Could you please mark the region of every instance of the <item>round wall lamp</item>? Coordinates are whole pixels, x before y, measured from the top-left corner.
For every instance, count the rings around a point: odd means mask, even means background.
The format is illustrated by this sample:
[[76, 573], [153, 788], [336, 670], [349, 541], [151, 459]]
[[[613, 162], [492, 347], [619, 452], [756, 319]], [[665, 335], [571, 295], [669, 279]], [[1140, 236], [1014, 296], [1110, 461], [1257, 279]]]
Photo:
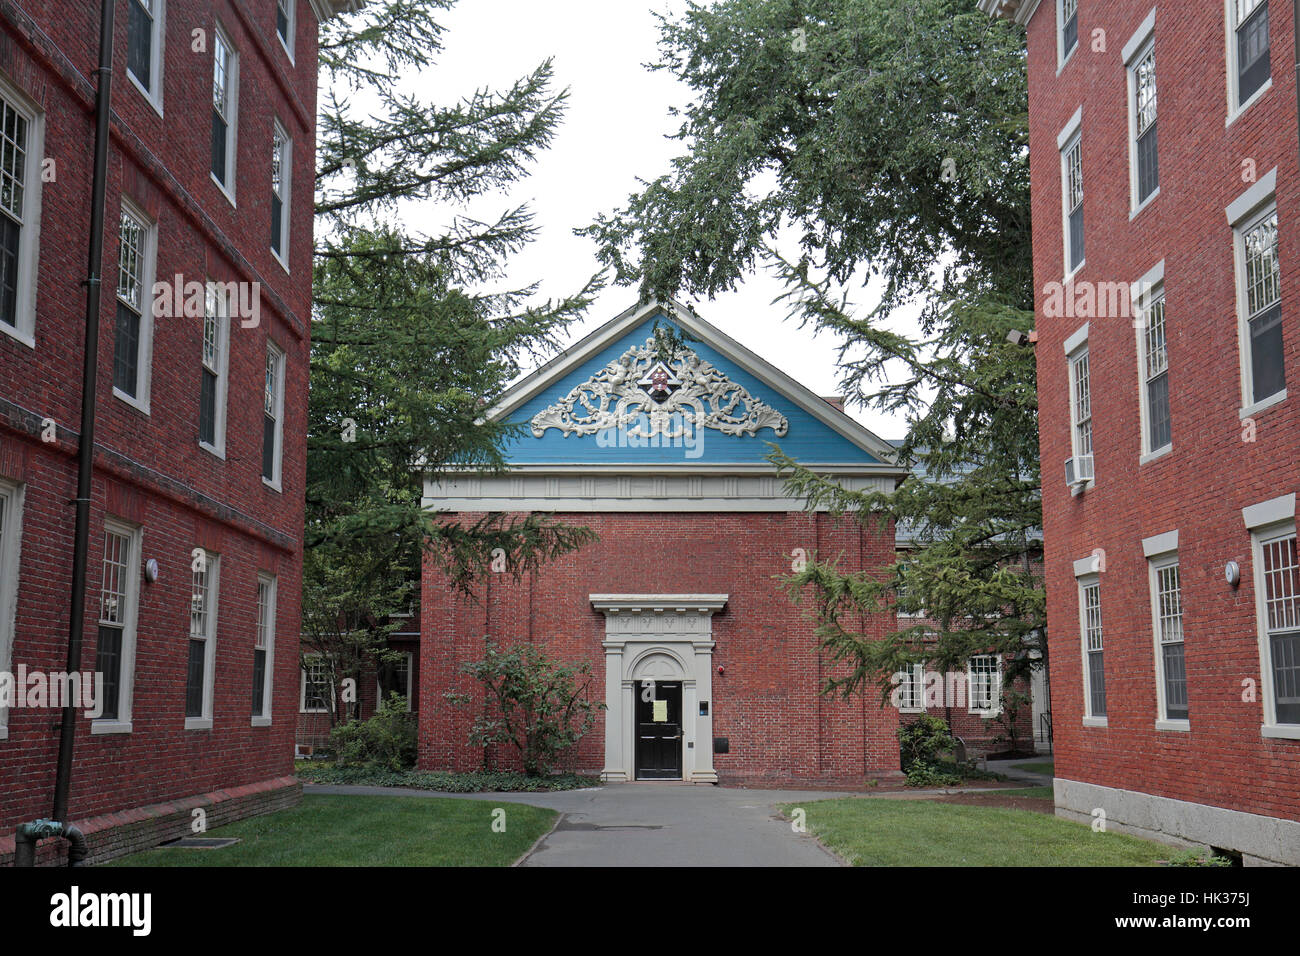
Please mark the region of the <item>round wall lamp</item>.
[[719, 675], [725, 675], [725, 665], [719, 665], [717, 669]]
[[1225, 566], [1224, 571], [1224, 576], [1227, 583], [1235, 588], [1240, 582], [1240, 569], [1238, 563], [1234, 561], [1228, 561]]
[[145, 562], [144, 572], [145, 580], [149, 583], [153, 583], [157, 581], [160, 572], [158, 561], [154, 558], [150, 558]]

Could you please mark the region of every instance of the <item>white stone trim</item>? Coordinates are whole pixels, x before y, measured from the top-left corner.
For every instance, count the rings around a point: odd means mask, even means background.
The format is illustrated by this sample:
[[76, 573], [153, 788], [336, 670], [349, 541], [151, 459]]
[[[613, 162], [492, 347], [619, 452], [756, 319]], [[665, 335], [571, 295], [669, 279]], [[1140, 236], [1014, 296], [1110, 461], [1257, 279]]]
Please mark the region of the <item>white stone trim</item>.
[[1213, 846], [1240, 852], [1248, 865], [1300, 865], [1300, 822], [1150, 794], [1139, 791], [1115, 788], [1057, 777], [1053, 783], [1057, 816], [1091, 824], [1094, 810], [1101, 807], [1105, 812], [1108, 829], [1183, 846]]
[[1072, 139], [1081, 126], [1082, 110], [1080, 105], [1058, 134], [1057, 141], [1057, 146], [1058, 152], [1064, 150], [1065, 147]]
[[1087, 344], [1089, 333], [1089, 323], [1085, 322], [1081, 327], [1065, 339], [1064, 344], [1064, 352], [1068, 356], [1077, 351]]
[[1179, 533], [1177, 529], [1142, 539], [1144, 556], [1148, 558], [1173, 552], [1178, 550]]
[[[656, 470], [617, 472], [593, 472], [590, 468], [551, 472], [516, 472], [495, 476], [446, 476], [440, 482], [426, 478], [423, 506], [431, 510], [456, 512], [541, 511], [576, 512], [792, 512], [803, 511], [803, 500], [787, 495], [783, 479], [775, 476], [770, 465], [764, 465], [758, 474], [726, 474], [708, 470], [673, 473]], [[844, 476], [838, 481], [849, 490], [889, 493], [896, 486], [892, 475]]]
[[1081, 578], [1100, 573], [1101, 567], [1101, 557], [1099, 551], [1080, 559], [1073, 561], [1074, 577]]
[[1130, 302], [1135, 306], [1149, 297], [1164, 280], [1165, 262], [1163, 258], [1146, 273], [1130, 285]]
[[1296, 517], [1296, 496], [1294, 492], [1242, 508], [1242, 514], [1246, 529], [1250, 531], [1287, 521], [1294, 521]]
[[1277, 167], [1274, 168], [1262, 176], [1228, 205], [1224, 210], [1229, 225], [1235, 227], [1260, 207], [1272, 199], [1276, 189]]
[[[591, 607], [606, 616], [605, 741], [605, 763], [601, 778], [614, 783], [635, 780], [635, 697], [638, 668], [651, 659], [670, 662], [682, 675], [682, 777], [683, 781], [716, 783], [718, 778], [712, 763], [712, 719], [715, 710], [711, 690], [713, 640], [711, 630], [711, 617], [724, 608], [729, 596], [725, 594], [590, 594]], [[699, 713], [700, 703], [709, 703], [707, 716]]]
[[1153, 31], [1155, 24], [1156, 10], [1154, 6], [1122, 48], [1122, 61], [1126, 66], [1131, 62], [1136, 54], [1145, 46]]

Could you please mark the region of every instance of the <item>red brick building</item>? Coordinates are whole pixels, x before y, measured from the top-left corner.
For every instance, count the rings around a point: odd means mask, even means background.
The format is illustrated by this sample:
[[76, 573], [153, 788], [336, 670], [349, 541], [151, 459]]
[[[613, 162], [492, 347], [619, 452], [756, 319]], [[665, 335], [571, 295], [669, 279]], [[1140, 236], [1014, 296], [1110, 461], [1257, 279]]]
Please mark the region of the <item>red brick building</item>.
[[[299, 681], [298, 636], [311, 281], [318, 23], [343, 5], [333, 0], [117, 0], [96, 401], [97, 420], [82, 670], [103, 676], [98, 716], [78, 716], [69, 815], [89, 836], [92, 860], [189, 832], [198, 808], [209, 826], [298, 800], [291, 759]], [[0, 708], [0, 858], [11, 854], [15, 824], [50, 814], [61, 712], [17, 679], [66, 671], [85, 306], [84, 274], [90, 216], [99, 4], [23, 0], [0, 6], [0, 488], [0, 672], [12, 675], [7, 707]]]
[[1295, 496], [1300, 484], [1300, 401], [1300, 324], [1290, 307], [1300, 290], [1300, 206], [1293, 5], [1272, 0], [1222, 0], [1197, 4], [1099, 0], [982, 0], [981, 7], [1026, 25], [1043, 492], [1058, 813], [1187, 843], [1219, 847], [1252, 862], [1300, 863], [1300, 577], [1297, 572]]
[[[892, 448], [827, 402], [678, 303], [636, 306], [605, 324], [510, 390], [491, 413], [527, 425], [524, 435], [505, 449], [512, 469], [503, 476], [469, 475], [426, 482], [426, 506], [472, 519], [480, 513], [550, 511], [566, 524], [590, 527], [600, 539], [516, 581], [508, 574], [490, 575], [471, 599], [453, 596], [433, 564], [426, 565], [421, 606], [419, 673], [419, 764], [424, 769], [472, 770], [484, 765], [517, 766], [515, 754], [499, 746], [487, 753], [468, 745], [469, 730], [482, 702], [482, 688], [460, 672], [460, 664], [481, 657], [485, 638], [504, 646], [531, 641], [559, 660], [591, 665], [590, 698], [606, 706], [574, 756], [574, 768], [614, 781], [661, 779], [748, 784], [856, 786], [899, 778], [898, 711], [868, 691], [846, 700], [819, 694], [832, 666], [821, 658], [808, 608], [794, 604], [778, 579], [815, 554], [837, 558], [843, 570], [885, 569], [896, 561], [893, 523], [876, 527], [810, 510], [788, 495], [765, 457], [772, 444], [851, 488], [891, 490], [905, 471], [895, 463]], [[995, 712], [1001, 664], [990, 657], [988, 669], [961, 675], [962, 708]], [[680, 331], [686, 346], [666, 361], [653, 349], [655, 323]], [[893, 612], [862, 622], [867, 633], [882, 637], [898, 628]], [[469, 695], [472, 706], [455, 706], [447, 692]]]

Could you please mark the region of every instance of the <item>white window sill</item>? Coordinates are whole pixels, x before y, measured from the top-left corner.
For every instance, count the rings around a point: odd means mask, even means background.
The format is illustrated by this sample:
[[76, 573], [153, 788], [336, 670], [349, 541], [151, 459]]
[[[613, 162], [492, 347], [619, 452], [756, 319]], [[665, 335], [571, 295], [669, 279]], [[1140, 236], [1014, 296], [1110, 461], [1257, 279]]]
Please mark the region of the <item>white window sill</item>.
[[228, 200], [232, 208], [238, 208], [234, 196], [230, 190], [218, 180], [216, 176], [210, 171], [209, 175], [212, 182], [218, 189], [223, 196]]
[[1155, 190], [1144, 200], [1132, 208], [1129, 215], [1130, 223], [1155, 200], [1160, 195], [1160, 189], [1158, 185]]
[[184, 727], [185, 731], [196, 730], [211, 730], [213, 726], [212, 718], [198, 718], [186, 717]]
[[294, 54], [288, 43], [286, 43], [285, 38], [277, 32], [277, 37], [283, 50], [288, 58], [291, 67], [295, 65]]
[[0, 725], [0, 741], [4, 741], [8, 739], [8, 728], [4, 725]]
[[200, 448], [217, 458], [224, 461], [226, 458], [224, 447], [214, 446], [202, 441], [198, 443]]
[[255, 727], [270, 727], [272, 724], [272, 717], [253, 716], [251, 719], [250, 726]]
[[1167, 455], [1173, 450], [1172, 444], [1168, 444], [1157, 450], [1141, 455], [1139, 459], [1139, 466], [1144, 465], [1154, 461]]
[[282, 489], [281, 484], [278, 480], [273, 482], [263, 476], [262, 481], [264, 486], [277, 493], [282, 493]]
[[1241, 104], [1234, 110], [1230, 112], [1225, 121], [1225, 129], [1229, 127], [1244, 113], [1272, 88], [1272, 78], [1270, 77], [1245, 103]]
[[969, 710], [967, 714], [985, 719], [994, 719], [999, 716], [1000, 711], [994, 710]]
[[919, 714], [924, 713], [924, 708], [906, 708], [900, 707], [898, 711], [902, 714]]
[[1260, 412], [1275, 405], [1279, 404], [1287, 399], [1288, 395], [1287, 389], [1284, 389], [1262, 400], [1248, 406], [1239, 409], [1239, 420], [1244, 420], [1251, 417]]
[[161, 119], [163, 116], [163, 109], [160, 97], [149, 92], [137, 78], [129, 68], [126, 71], [127, 78], [149, 104]]
[[32, 349], [36, 348], [34, 334], [22, 328], [11, 326], [4, 322], [0, 322], [0, 331], [26, 346]]
[[1280, 739], [1300, 740], [1300, 725], [1261, 725], [1261, 736], [1265, 738]]
[[281, 267], [286, 274], [292, 274], [286, 260], [280, 253], [273, 249], [270, 250], [273, 258]]
[[91, 735], [132, 733], [132, 721], [110, 720], [96, 720], [91, 722]]
[[1157, 719], [1155, 723], [1155, 728], [1159, 731], [1190, 732], [1190, 722], [1186, 719]]
[[1086, 255], [1084, 259], [1072, 270], [1067, 269], [1067, 270], [1063, 277], [1062, 284], [1063, 286], [1071, 282], [1086, 265]]
[[300, 714], [327, 714], [330, 712], [325, 709], [312, 709], [300, 708]]
[[114, 386], [112, 394], [119, 399], [147, 416], [150, 416], [150, 407], [148, 402], [135, 398], [115, 387]]
[[1082, 726], [1096, 728], [1104, 728], [1108, 727], [1108, 722], [1107, 717], [1100, 717], [1084, 716], [1082, 719]]

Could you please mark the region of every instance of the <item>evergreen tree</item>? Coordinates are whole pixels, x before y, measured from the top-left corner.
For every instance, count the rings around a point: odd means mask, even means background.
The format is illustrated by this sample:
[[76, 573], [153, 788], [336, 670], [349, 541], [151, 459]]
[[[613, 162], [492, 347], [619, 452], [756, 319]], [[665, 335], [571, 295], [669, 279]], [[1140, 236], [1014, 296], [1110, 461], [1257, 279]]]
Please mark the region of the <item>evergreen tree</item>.
[[[536, 514], [514, 520], [492, 515], [469, 523], [422, 510], [422, 475], [441, 476], [467, 466], [490, 473], [505, 466], [500, 450], [513, 429], [480, 417], [524, 365], [554, 349], [558, 332], [584, 311], [600, 284], [596, 277], [567, 298], [536, 304], [536, 285], [508, 286], [507, 259], [535, 238], [537, 229], [527, 207], [508, 208], [492, 223], [449, 212], [477, 198], [508, 193], [552, 140], [567, 94], [553, 91], [549, 60], [502, 91], [481, 90], [455, 104], [437, 104], [409, 91], [409, 77], [431, 75], [444, 38], [437, 17], [452, 0], [372, 0], [360, 11], [325, 23], [321, 35], [315, 258], [307, 470], [303, 627], [304, 653], [323, 654], [339, 681], [383, 660], [390, 615], [408, 607], [426, 553], [463, 590], [499, 556], [516, 575], [581, 544], [592, 535]], [[408, 224], [421, 205], [448, 212], [447, 228], [423, 233]]]
[[[661, 20], [660, 63], [693, 90], [677, 136], [687, 147], [668, 173], [644, 184], [625, 206], [587, 227], [620, 282], [639, 282], [644, 295], [713, 295], [732, 288], [757, 267], [771, 267], [783, 280], [790, 318], [839, 337], [842, 385], [849, 400], [901, 415], [909, 425], [898, 459], [921, 470], [890, 493], [856, 493], [808, 470], [775, 447], [770, 457], [796, 495], [867, 522], [891, 517], [914, 531], [918, 548], [887, 575], [842, 572], [831, 555], [820, 555], [789, 582], [793, 596], [811, 601], [825, 653], [845, 665], [826, 687], [847, 694], [872, 683], [887, 692], [895, 672], [916, 661], [962, 670], [970, 654], [992, 652], [1016, 656], [1008, 677], [1028, 667], [1027, 644], [1046, 652], [1044, 592], [1039, 568], [1041, 515], [1033, 350], [1009, 343], [1007, 333], [1033, 325], [1026, 87], [1022, 33], [979, 12], [972, 0], [719, 0]], [[936, 638], [921, 624], [875, 640], [862, 627], [863, 615], [894, 604], [904, 611], [923, 610], [942, 625]], [[909, 302], [922, 307], [916, 329], [900, 333], [886, 320]], [[869, 283], [882, 290], [875, 302], [856, 304]], [[793, 236], [798, 252], [782, 252]]]

